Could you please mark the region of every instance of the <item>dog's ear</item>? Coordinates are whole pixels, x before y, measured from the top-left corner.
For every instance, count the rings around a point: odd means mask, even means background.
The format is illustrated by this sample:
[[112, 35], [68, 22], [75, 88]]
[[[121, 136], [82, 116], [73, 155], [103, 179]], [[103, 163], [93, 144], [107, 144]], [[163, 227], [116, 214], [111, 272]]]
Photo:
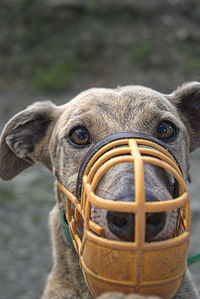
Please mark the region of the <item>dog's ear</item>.
[[[41, 145], [45, 138], [50, 137], [50, 132], [49, 128], [54, 120], [56, 116], [56, 110], [57, 106], [50, 102], [37, 102], [26, 109], [17, 114], [8, 122], [3, 131], [0, 138], [0, 177], [5, 180], [11, 179], [25, 169], [29, 167], [34, 164], [34, 160], [40, 161], [44, 164], [51, 170], [51, 165], [49, 156], [48, 149], [45, 150]], [[39, 152], [43, 151], [43, 155]]]
[[171, 94], [168, 97], [176, 106], [185, 125], [188, 131], [190, 138], [190, 151], [192, 151], [196, 149], [196, 148], [200, 146], [200, 82], [190, 82], [185, 84], [184, 84], [176, 90]]

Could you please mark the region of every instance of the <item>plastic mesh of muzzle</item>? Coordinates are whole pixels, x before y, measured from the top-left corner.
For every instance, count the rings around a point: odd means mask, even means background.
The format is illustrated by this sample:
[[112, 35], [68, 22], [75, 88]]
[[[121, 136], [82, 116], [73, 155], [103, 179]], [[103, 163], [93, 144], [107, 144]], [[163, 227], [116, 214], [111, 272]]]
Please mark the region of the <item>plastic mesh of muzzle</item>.
[[[114, 248], [120, 248], [126, 251], [134, 251], [136, 254], [136, 279], [133, 290], [140, 293], [142, 283], [141, 274], [143, 259], [145, 252], [155, 251], [160, 252], [164, 249], [182, 244], [186, 244], [182, 254], [186, 260], [187, 252], [187, 246], [189, 234], [190, 215], [188, 194], [185, 183], [180, 170], [171, 154], [161, 146], [148, 140], [134, 139], [131, 138], [114, 141], [102, 147], [92, 156], [85, 169], [83, 177], [81, 195], [81, 202], [58, 181], [58, 190], [60, 201], [64, 200], [66, 216], [74, 245], [80, 257], [81, 264], [89, 287], [91, 291], [95, 296], [99, 294], [99, 288], [96, 292], [92, 287], [88, 277], [92, 278], [96, 281], [100, 281], [114, 286], [114, 290], [116, 290], [116, 281], [97, 273], [92, 272], [85, 260], [85, 253], [84, 248], [87, 239], [110, 250]], [[110, 168], [120, 163], [133, 163], [134, 167], [135, 201], [131, 202], [112, 201], [101, 198], [95, 194], [95, 190], [99, 182], [103, 176]], [[93, 222], [90, 218], [91, 205], [105, 210], [132, 213], [135, 213], [135, 240], [131, 242], [108, 240], [103, 237], [103, 229], [98, 225]], [[144, 164], [146, 163], [157, 166], [165, 170], [174, 177], [178, 184], [179, 193], [178, 197], [171, 200], [159, 202], [145, 202]], [[179, 217], [177, 223], [176, 231], [172, 239], [156, 242], [146, 243], [145, 239], [146, 213], [151, 213], [167, 211], [179, 209]], [[76, 227], [80, 214], [84, 223], [84, 236], [82, 241], [78, 233]], [[118, 286], [124, 291], [125, 284], [132, 293], [132, 283], [126, 280], [125, 282], [121, 281], [117, 281]], [[180, 281], [183, 278], [186, 266], [185, 260], [178, 280]], [[169, 278], [163, 280], [166, 285]], [[74, 209], [71, 208], [74, 204]]]
[[[189, 231], [189, 214], [186, 213], [186, 209], [182, 207], [189, 204], [187, 189], [179, 167], [177, 166], [173, 157], [167, 151], [157, 144], [150, 141], [144, 140], [125, 139], [121, 140], [115, 141], [103, 147], [92, 157], [85, 170], [82, 187], [81, 205], [85, 211], [88, 204], [88, 214], [85, 212], [85, 222], [88, 223], [85, 228], [89, 230], [89, 223], [90, 215], [89, 217], [90, 203], [97, 207], [112, 211], [135, 213], [138, 219], [138, 230], [137, 227], [137, 218], [136, 221], [136, 239], [136, 243], [144, 243], [144, 236], [141, 232], [145, 232], [145, 222], [145, 213], [152, 213], [173, 210], [180, 208], [184, 209], [181, 211], [176, 232], [176, 236], [183, 231]], [[103, 176], [110, 168], [120, 163], [134, 163], [135, 185], [135, 202], [125, 202], [105, 200], [99, 197], [95, 194], [95, 190], [99, 182]], [[179, 189], [179, 196], [175, 199], [154, 203], [156, 202], [145, 202], [144, 163], [154, 165], [164, 169], [171, 174], [172, 174], [178, 183]], [[137, 146], [140, 145], [144, 145], [151, 148]]]

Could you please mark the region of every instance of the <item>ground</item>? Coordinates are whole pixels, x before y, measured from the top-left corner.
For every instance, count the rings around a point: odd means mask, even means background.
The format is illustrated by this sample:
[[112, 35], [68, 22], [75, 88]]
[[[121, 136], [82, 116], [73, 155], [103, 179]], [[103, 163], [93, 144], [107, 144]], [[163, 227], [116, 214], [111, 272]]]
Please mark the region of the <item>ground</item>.
[[[200, 45], [199, 26], [200, 6], [197, 0], [185, 1], [172, 0], [163, 2], [158, 0], [140, 1], [105, 1], [43, 1], [47, 4], [38, 8], [38, 1], [34, 1], [34, 5], [26, 0], [0, 2], [0, 22], [1, 26], [0, 51], [0, 130], [12, 115], [37, 100], [48, 98], [58, 104], [66, 102], [82, 90], [96, 86], [114, 87], [118, 85], [133, 84], [141, 84], [168, 93], [185, 81], [199, 80], [200, 62]], [[0, 298], [13, 299], [36, 299], [41, 295], [47, 275], [51, 267], [51, 250], [48, 226], [48, 214], [55, 202], [54, 191], [54, 180], [48, 171], [38, 165], [27, 170], [10, 182], [0, 181], [0, 263], [1, 267], [0, 276], [1, 285], [0, 292]], [[189, 256], [200, 252], [200, 202], [199, 198], [200, 158], [200, 149], [191, 156], [191, 174], [192, 184], [188, 185], [190, 193], [192, 210], [190, 247]], [[200, 293], [200, 281], [199, 264], [190, 266]]]

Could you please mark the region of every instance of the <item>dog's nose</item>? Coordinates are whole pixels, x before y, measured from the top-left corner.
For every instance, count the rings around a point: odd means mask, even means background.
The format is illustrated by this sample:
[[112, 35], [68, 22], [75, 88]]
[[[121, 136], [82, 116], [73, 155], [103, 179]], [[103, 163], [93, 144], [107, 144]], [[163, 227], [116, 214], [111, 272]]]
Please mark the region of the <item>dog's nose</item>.
[[108, 226], [111, 232], [118, 237], [123, 240], [128, 241], [134, 240], [134, 215], [130, 213], [125, 213], [109, 211], [107, 213], [107, 220]]
[[[135, 215], [131, 213], [127, 213], [119, 212], [108, 211], [107, 214], [107, 220], [108, 226], [111, 232], [118, 237], [123, 240], [128, 241], [133, 241], [135, 237], [134, 235], [135, 227]], [[166, 221], [166, 212], [162, 212], [158, 213], [147, 213], [146, 216], [146, 229], [145, 240], [148, 241], [152, 240], [154, 237], [158, 235], [158, 233], [162, 231], [165, 225]], [[151, 192], [146, 194], [146, 201], [151, 202], [159, 201], [156, 197], [155, 195], [151, 194]], [[126, 201], [130, 201], [129, 199], [127, 200], [126, 198]]]

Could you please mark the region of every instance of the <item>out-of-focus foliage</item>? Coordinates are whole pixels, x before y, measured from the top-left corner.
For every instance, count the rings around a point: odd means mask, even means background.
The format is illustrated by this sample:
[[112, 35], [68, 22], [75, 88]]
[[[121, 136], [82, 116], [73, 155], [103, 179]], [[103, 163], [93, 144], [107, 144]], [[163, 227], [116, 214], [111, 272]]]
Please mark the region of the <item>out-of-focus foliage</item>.
[[68, 87], [75, 81], [94, 82], [100, 83], [114, 77], [120, 82], [132, 83], [129, 79], [136, 73], [141, 71], [158, 72], [162, 70], [176, 72], [186, 79], [189, 73], [190, 77], [199, 74], [200, 66], [199, 60], [200, 46], [199, 23], [200, 9], [197, 1], [180, 1], [176, 0], [162, 1], [155, 0], [148, 2], [143, 0], [125, 1], [83, 1], [61, 1], [47, 0], [43, 1], [37, 0], [33, 1], [25, 0], [1, 0], [0, 5], [0, 24], [1, 28], [0, 41], [0, 85], [6, 86], [8, 82], [22, 80], [29, 88], [47, 91], [59, 91]]

